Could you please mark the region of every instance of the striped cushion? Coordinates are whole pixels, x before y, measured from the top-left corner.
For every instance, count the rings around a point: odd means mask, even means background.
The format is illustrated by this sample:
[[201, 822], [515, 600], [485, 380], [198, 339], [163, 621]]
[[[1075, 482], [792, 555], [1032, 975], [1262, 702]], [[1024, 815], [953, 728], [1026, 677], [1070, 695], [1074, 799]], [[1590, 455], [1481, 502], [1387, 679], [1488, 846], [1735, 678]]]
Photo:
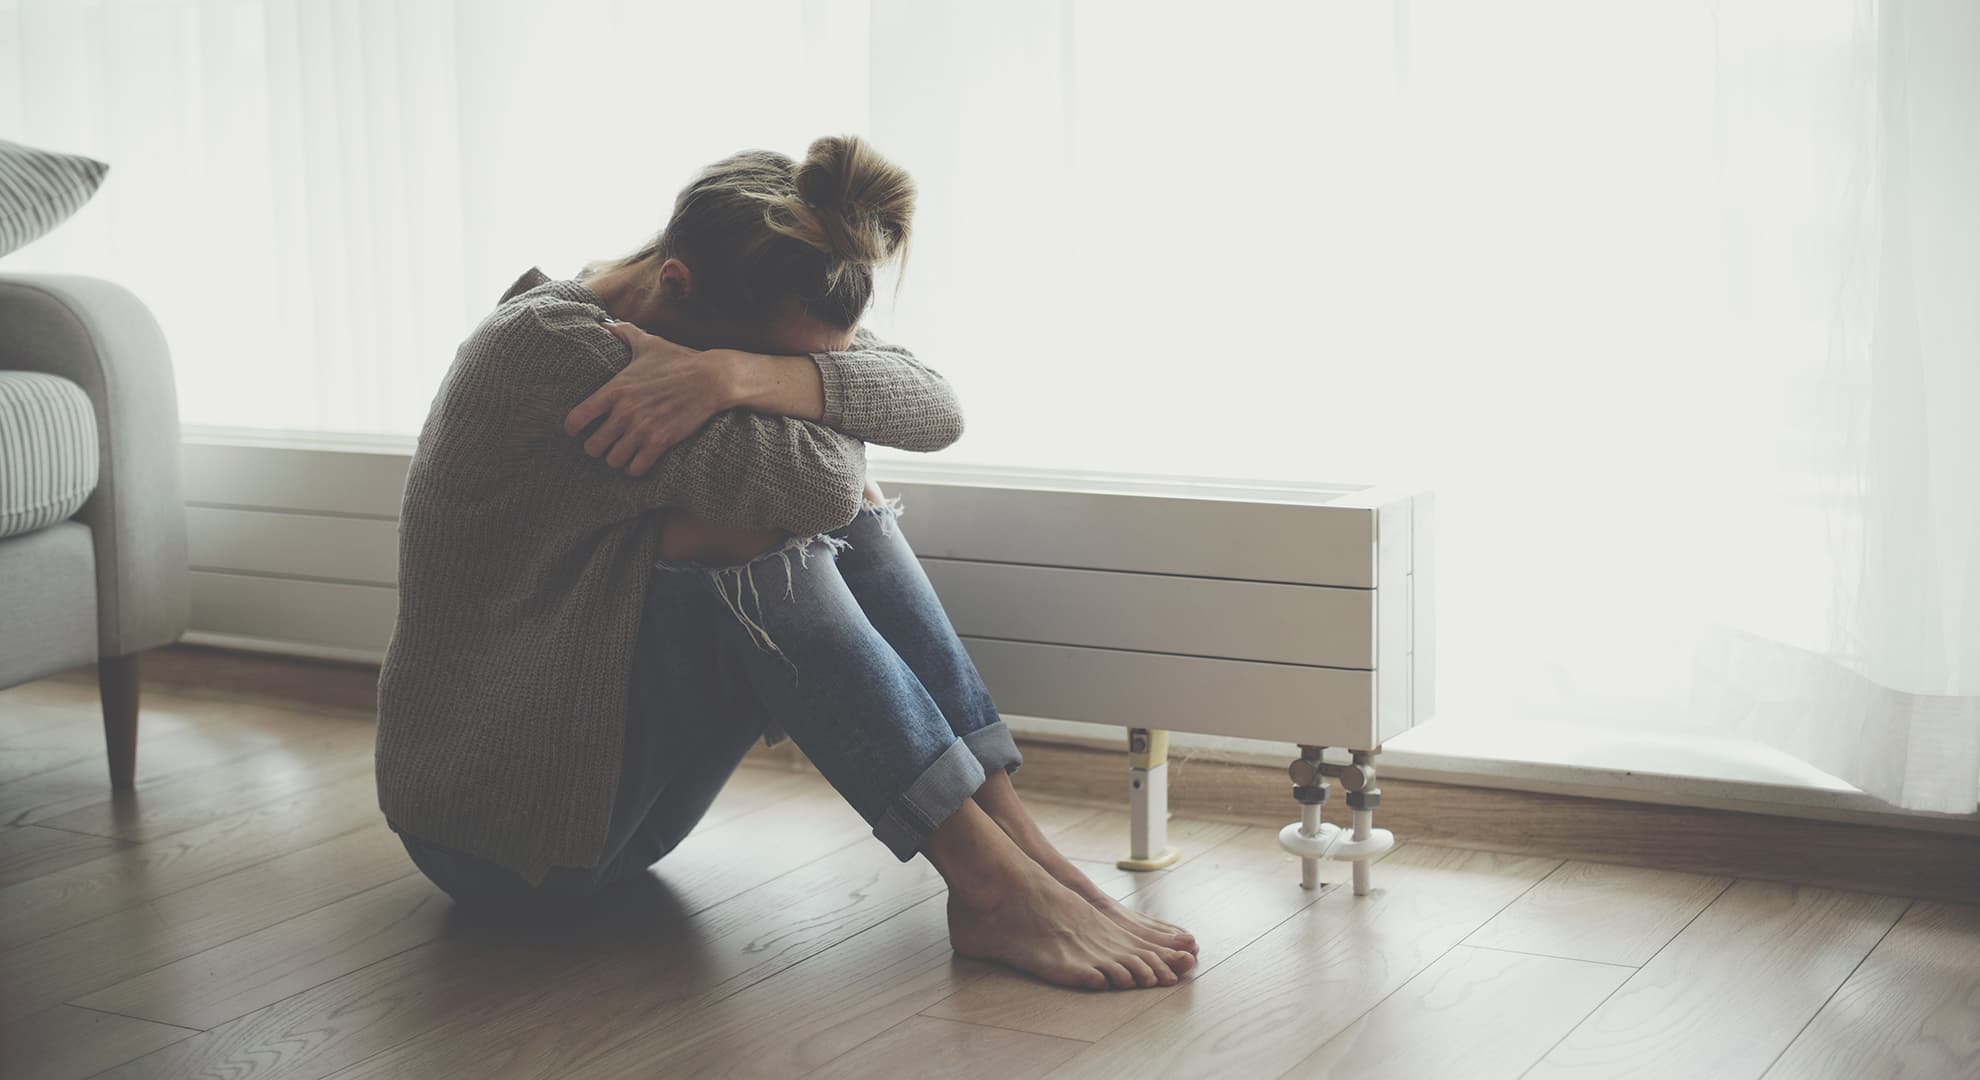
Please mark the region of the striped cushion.
[[97, 485], [99, 461], [94, 406], [86, 393], [78, 384], [51, 374], [19, 371], [0, 371], [0, 538], [29, 532], [69, 519], [81, 508]]
[[92, 197], [107, 171], [107, 164], [85, 157], [49, 152], [0, 139], [0, 256], [15, 251], [58, 226]]

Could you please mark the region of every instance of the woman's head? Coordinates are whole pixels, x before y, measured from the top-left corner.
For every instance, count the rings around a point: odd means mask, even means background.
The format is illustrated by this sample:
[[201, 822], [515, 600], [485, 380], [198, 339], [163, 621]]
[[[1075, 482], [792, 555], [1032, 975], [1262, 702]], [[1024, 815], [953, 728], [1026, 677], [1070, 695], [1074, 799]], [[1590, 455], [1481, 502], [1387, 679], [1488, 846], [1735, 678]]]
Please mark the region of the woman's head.
[[706, 167], [678, 194], [670, 220], [652, 242], [606, 269], [641, 270], [655, 274], [657, 325], [647, 329], [665, 335], [705, 339], [698, 347], [736, 344], [725, 339], [781, 324], [850, 331], [872, 302], [875, 270], [896, 257], [905, 258], [916, 192], [911, 177], [857, 136], [832, 136], [814, 140], [803, 163], [769, 150], [745, 150]]

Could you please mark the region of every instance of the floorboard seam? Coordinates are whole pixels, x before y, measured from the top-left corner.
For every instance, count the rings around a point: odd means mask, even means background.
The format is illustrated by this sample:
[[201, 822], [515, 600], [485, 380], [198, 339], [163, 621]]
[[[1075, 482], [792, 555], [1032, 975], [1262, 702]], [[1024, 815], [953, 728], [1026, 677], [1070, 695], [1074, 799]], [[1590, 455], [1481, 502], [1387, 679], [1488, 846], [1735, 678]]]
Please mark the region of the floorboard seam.
[[185, 1026], [94, 1006], [83, 1005], [73, 1001], [60, 1002], [61, 1007], [75, 1008], [97, 1013], [106, 1014], [171, 1028], [185, 1032], [187, 1037], [199, 1034], [206, 1029], [190, 1028]]
[[1640, 970], [1640, 966], [1625, 963], [1591, 960], [1585, 958], [1545, 953], [1495, 946], [1478, 945], [1467, 941], [1459, 942], [1458, 946], [1489, 951], [1494, 951], [1516, 955], [1538, 957], [1577, 963], [1583, 963], [1620, 968], [1632, 971]]
[[1816, 1008], [1794, 1035], [1784, 1043], [1782, 1048], [1757, 1076], [1764, 1078], [1792, 1048], [1840, 991], [1850, 980], [1916, 904], [1916, 899], [1908, 900], [1904, 908], [1873, 944]]
[[[1357, 1013], [1336, 1031], [1319, 1044], [1323, 1046], [1343, 1031], [1371, 1013], [1382, 1004], [1411, 984], [1438, 963], [1454, 949], [1465, 944], [1468, 938], [1519, 901], [1558, 871], [1567, 860], [1558, 860], [1556, 866], [1534, 880], [1529, 885], [1479, 921], [1476, 926], [1457, 941], [1420, 966], [1392, 990]], [[1278, 1075], [1279, 1080], [1291, 1075], [1305, 1061], [1319, 1051], [1317, 1047]]]
[[[1633, 981], [1636, 975], [1632, 975], [1625, 979], [1593, 1005], [1583, 1016], [1519, 1075], [1521, 1080], [1548, 1057], [1608, 1001]], [[1717, 893], [1647, 958], [1637, 969], [1639, 973], [1651, 963], [1699, 918], [1719, 901], [1740, 879], [1732, 878]]]
[[[278, 853], [186, 887], [139, 900], [133, 904], [99, 915], [94, 918], [16, 943], [5, 951], [10, 953], [56, 936], [89, 926], [102, 920], [116, 917], [133, 908], [150, 905], [158, 900], [175, 895], [179, 892], [213, 883], [257, 867], [267, 862], [335, 842], [365, 829], [375, 827], [375, 823], [368, 823], [310, 845]], [[233, 942], [272, 927], [389, 883], [381, 882], [320, 904], [263, 927], [252, 930], [188, 954], [165, 961], [148, 969], [120, 977], [112, 982], [95, 987], [77, 996], [88, 996], [150, 973], [193, 955], [197, 955]], [[390, 880], [396, 882], [403, 874]]]

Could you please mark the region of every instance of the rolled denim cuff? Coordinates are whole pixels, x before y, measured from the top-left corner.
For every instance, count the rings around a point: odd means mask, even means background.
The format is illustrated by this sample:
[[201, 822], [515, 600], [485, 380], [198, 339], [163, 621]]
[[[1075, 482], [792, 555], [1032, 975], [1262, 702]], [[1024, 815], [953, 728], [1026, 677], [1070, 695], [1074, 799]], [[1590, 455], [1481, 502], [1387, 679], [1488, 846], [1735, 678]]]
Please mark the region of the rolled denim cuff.
[[962, 737], [985, 770], [986, 776], [992, 770], [1002, 768], [1007, 774], [1014, 773], [1023, 760], [1006, 721], [1000, 720], [970, 732]]
[[958, 737], [912, 782], [891, 800], [872, 831], [902, 862], [910, 861], [922, 848], [928, 835], [968, 800], [987, 778], [984, 769], [966, 742]]

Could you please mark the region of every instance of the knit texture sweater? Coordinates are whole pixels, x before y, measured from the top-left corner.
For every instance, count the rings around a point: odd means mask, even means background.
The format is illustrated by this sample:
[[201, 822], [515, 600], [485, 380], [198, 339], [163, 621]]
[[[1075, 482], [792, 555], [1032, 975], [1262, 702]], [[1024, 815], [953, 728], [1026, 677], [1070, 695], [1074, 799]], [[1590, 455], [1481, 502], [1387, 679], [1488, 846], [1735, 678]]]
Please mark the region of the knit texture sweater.
[[628, 364], [631, 350], [603, 325], [609, 318], [600, 298], [578, 280], [553, 281], [532, 269], [466, 339], [438, 388], [411, 462], [400, 521], [399, 608], [379, 677], [375, 769], [380, 809], [393, 824], [418, 838], [481, 857], [539, 884], [553, 865], [587, 869], [601, 863], [621, 766], [636, 640], [665, 508], [679, 507], [721, 524], [776, 528], [800, 537], [849, 524], [861, 507], [867, 442], [927, 453], [951, 445], [964, 426], [958, 401], [944, 376], [861, 328], [847, 350], [813, 354], [823, 384], [824, 415], [816, 422], [734, 408], [718, 413], [636, 479], [583, 452], [583, 438], [564, 434], [564, 416]]

